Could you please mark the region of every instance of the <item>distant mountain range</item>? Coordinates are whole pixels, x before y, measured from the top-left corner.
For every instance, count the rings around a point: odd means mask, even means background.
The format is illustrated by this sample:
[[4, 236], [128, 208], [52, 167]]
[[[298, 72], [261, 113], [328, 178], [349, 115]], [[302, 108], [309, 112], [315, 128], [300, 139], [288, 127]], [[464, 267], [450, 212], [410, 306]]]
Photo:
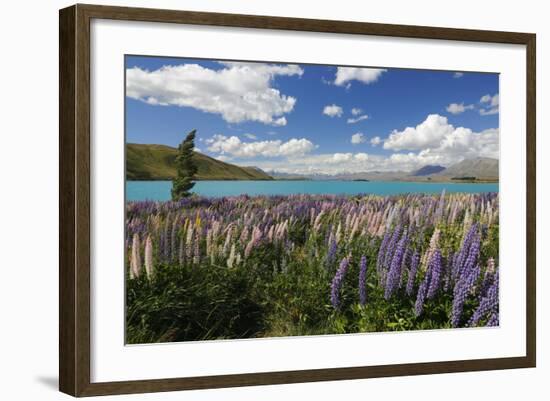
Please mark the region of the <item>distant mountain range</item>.
[[[499, 177], [499, 160], [490, 158], [477, 158], [464, 160], [448, 167], [437, 165], [426, 165], [415, 171], [377, 171], [345, 173], [335, 175], [323, 174], [296, 174], [272, 171], [268, 173], [257, 167], [244, 167], [220, 161], [195, 151], [194, 158], [198, 167], [197, 180], [312, 180], [401, 181], [433, 181], [437, 182], [450, 181], [482, 181], [497, 182]], [[131, 180], [170, 180], [176, 176], [175, 159], [178, 149], [165, 145], [142, 144], [126, 144], [126, 179]]]
[[289, 173], [274, 171], [267, 171], [267, 173], [277, 180], [311, 180], [311, 177], [309, 176], [298, 174]]
[[[170, 180], [174, 178], [176, 174], [175, 163], [175, 158], [177, 154], [177, 149], [170, 146], [149, 144], [126, 144], [126, 178], [129, 180]], [[198, 168], [196, 180], [272, 180], [272, 177], [256, 167], [242, 167], [220, 161], [195, 151], [194, 158]]]
[[433, 181], [437, 182], [452, 181], [478, 181], [497, 182], [499, 177], [499, 162], [497, 159], [485, 158], [476, 158], [464, 160], [448, 167], [437, 165], [426, 165], [417, 170], [411, 171], [371, 171], [365, 172], [343, 173], [334, 175], [324, 174], [319, 174], [300, 175], [277, 172], [268, 172], [276, 179], [306, 179], [315, 180], [380, 181]]
[[452, 165], [438, 173], [436, 175], [454, 178], [474, 177], [479, 180], [498, 180], [499, 176], [499, 160], [490, 158], [483, 158], [478, 158], [464, 160], [456, 164]]
[[410, 175], [415, 176], [426, 176], [428, 175], [440, 173], [441, 171], [445, 170], [445, 167], [438, 165], [427, 165], [415, 171]]

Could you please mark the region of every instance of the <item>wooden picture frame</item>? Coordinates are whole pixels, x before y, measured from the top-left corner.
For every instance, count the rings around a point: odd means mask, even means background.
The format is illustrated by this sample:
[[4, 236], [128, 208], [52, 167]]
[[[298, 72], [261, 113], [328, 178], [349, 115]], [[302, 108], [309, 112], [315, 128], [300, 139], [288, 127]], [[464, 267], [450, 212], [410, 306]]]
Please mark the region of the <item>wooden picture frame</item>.
[[[60, 31], [59, 110], [60, 132], [59, 253], [60, 257], [59, 328], [59, 387], [62, 392], [75, 396], [83, 396], [197, 389], [352, 379], [534, 367], [536, 363], [536, 287], [535, 266], [536, 232], [535, 218], [536, 214], [536, 111], [535, 60], [536, 38], [534, 34], [337, 21], [260, 16], [85, 5], [80, 4], [60, 10], [59, 23]], [[374, 366], [336, 368], [180, 378], [92, 383], [90, 379], [91, 346], [90, 323], [90, 101], [90, 21], [95, 18], [102, 19], [234, 27], [398, 37], [526, 45], [527, 101], [526, 135], [527, 139], [526, 250], [526, 356], [520, 357], [484, 359]]]

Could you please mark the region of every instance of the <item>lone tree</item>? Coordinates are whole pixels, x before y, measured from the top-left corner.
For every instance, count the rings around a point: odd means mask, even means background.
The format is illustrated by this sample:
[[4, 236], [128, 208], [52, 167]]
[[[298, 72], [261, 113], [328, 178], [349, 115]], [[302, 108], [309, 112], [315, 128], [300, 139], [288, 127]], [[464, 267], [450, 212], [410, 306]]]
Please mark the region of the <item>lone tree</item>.
[[194, 147], [194, 142], [196, 130], [190, 131], [178, 147], [178, 154], [175, 159], [176, 163], [176, 177], [172, 182], [172, 200], [176, 201], [191, 195], [190, 191], [195, 184], [193, 180], [195, 175], [197, 172], [197, 167], [193, 159]]

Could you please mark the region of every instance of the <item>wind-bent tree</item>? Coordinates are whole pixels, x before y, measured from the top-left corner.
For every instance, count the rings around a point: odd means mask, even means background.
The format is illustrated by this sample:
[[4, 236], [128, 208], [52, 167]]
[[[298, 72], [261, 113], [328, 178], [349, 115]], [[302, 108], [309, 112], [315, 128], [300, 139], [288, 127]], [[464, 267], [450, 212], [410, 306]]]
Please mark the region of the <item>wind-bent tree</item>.
[[176, 177], [172, 182], [172, 200], [176, 201], [191, 195], [190, 191], [195, 184], [193, 180], [195, 175], [197, 172], [197, 165], [193, 159], [194, 149], [194, 142], [196, 131], [195, 129], [187, 134], [186, 138], [182, 141], [178, 148], [178, 154], [176, 157]]

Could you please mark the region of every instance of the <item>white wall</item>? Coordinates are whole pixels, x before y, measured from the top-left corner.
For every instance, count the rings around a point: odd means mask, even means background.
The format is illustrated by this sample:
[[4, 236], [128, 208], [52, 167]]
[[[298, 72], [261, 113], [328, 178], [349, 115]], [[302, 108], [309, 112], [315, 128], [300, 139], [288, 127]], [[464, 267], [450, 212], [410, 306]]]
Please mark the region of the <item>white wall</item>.
[[[0, 64], [0, 168], [3, 183], [0, 200], [0, 395], [7, 400], [30, 399], [50, 400], [66, 398], [57, 391], [57, 197], [58, 173], [57, 124], [58, 9], [72, 3], [60, 0], [28, 1], [3, 3], [0, 40], [2, 54]], [[544, 269], [549, 260], [544, 248], [546, 241], [544, 226], [550, 223], [544, 204], [550, 202], [546, 171], [550, 169], [550, 159], [543, 157], [549, 146], [548, 132], [550, 121], [545, 111], [550, 107], [548, 86], [550, 27], [543, 2], [531, 0], [506, 3], [494, 0], [450, 2], [436, 1], [398, 1], [372, 2], [352, 0], [301, 2], [295, 0], [233, 1], [191, 0], [121, 1], [95, 1], [104, 4], [302, 17], [532, 32], [538, 34], [538, 176], [538, 365], [537, 369], [305, 384], [118, 397], [117, 399], [168, 400], [259, 400], [304, 399], [331, 400], [345, 396], [367, 398], [441, 400], [483, 399], [547, 399], [550, 373], [550, 350], [544, 339], [550, 320], [545, 314], [550, 302], [550, 296], [544, 293], [543, 284], [550, 276]]]

